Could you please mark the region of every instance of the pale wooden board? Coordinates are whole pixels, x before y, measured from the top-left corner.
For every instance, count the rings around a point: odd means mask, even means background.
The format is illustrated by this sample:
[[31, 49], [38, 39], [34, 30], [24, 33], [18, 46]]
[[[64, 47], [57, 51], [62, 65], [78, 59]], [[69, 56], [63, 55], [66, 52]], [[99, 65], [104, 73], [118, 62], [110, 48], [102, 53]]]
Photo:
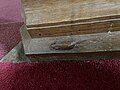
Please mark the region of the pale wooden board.
[[108, 32], [109, 30], [112, 31], [116, 31], [120, 30], [120, 1], [118, 0], [23, 0], [24, 10], [25, 8], [26, 20], [27, 28], [30, 35], [33, 38], [49, 37], [54, 36], [73, 35], [85, 34], [92, 33]]
[[24, 52], [23, 44], [20, 42], [19, 44], [14, 47], [11, 51], [0, 60], [0, 62], [30, 62], [30, 61], [27, 57]]
[[78, 35], [85, 34], [98, 33], [112, 31], [119, 31], [120, 29], [120, 19], [110, 19], [112, 20], [100, 21], [93, 22], [81, 23], [76, 23], [68, 25], [65, 25], [67, 24], [61, 26], [61, 25], [52, 26], [39, 28], [40, 27], [33, 28], [29, 28], [28, 31], [31, 37], [34, 38], [49, 37], [59, 36], [72, 35]]
[[115, 15], [120, 15], [120, 1], [118, 0], [23, 0], [23, 2], [27, 19], [27, 25], [46, 24], [44, 23], [54, 23], [68, 21], [78, 20], [87, 19], [98, 17], [101, 17]]
[[[42, 61], [65, 60], [107, 60], [111, 59], [115, 60], [120, 59], [120, 31], [115, 32], [111, 32], [95, 34], [79, 35], [67, 36], [55, 37], [37, 38], [31, 38], [29, 35], [29, 33], [27, 33], [25, 25], [23, 25], [23, 27], [21, 29], [22, 40], [24, 48], [25, 54], [31, 59], [29, 60], [36, 61]], [[69, 50], [54, 50], [50, 48], [51, 43], [55, 42], [56, 41], [66, 41], [69, 40], [76, 42], [76, 41], [78, 42], [76, 46], [73, 49]]]
[[[95, 34], [78, 35], [65, 36], [53, 37], [37, 38], [31, 38], [29, 35], [29, 33], [27, 33], [26, 28], [24, 25], [21, 29], [22, 35], [23, 42], [24, 48], [26, 54], [42, 54], [59, 53], [77, 53], [88, 52], [92, 52], [109, 51], [119, 51], [120, 49], [120, 31], [115, 32], [111, 32]], [[76, 43], [75, 47], [73, 49], [69, 50], [55, 50], [50, 48], [51, 44], [53, 44], [55, 42], [61, 42], [63, 41], [71, 41]]]
[[[25, 50], [27, 51], [26, 54], [43, 54], [58, 53], [75, 53], [90, 52], [110, 51], [116, 51], [120, 50], [120, 32], [116, 32], [118, 33], [113, 33], [110, 35], [107, 33], [100, 34], [90, 35], [84, 35], [80, 36], [82, 35], [65, 36], [58, 37], [36, 38], [31, 39], [31, 40], [28, 47]], [[52, 49], [50, 48], [51, 44], [53, 44], [55, 42], [60, 42], [62, 41], [69, 41], [76, 42], [76, 46], [74, 46], [74, 48], [70, 50], [58, 50]]]
[[76, 53], [72, 54], [48, 54], [42, 55], [44, 54], [40, 55], [41, 54], [37, 55], [31, 55], [33, 54], [28, 55], [25, 55], [22, 43], [20, 42], [17, 46], [12, 49], [7, 55], [0, 60], [0, 62], [13, 62], [17, 63], [24, 62], [29, 62], [34, 61], [32, 62], [36, 61], [34, 62], [39, 61], [37, 62], [41, 61], [39, 62], [47, 61], [48, 64], [48, 61], [64, 61], [62, 60], [67, 61], [73, 60], [71, 61], [75, 60], [73, 61], [78, 60], [84, 60], [85, 63], [86, 61], [86, 63], [90, 61], [91, 60], [120, 60], [120, 52], [103, 52], [95, 53], [97, 52], [93, 53], [84, 53], [74, 54]]

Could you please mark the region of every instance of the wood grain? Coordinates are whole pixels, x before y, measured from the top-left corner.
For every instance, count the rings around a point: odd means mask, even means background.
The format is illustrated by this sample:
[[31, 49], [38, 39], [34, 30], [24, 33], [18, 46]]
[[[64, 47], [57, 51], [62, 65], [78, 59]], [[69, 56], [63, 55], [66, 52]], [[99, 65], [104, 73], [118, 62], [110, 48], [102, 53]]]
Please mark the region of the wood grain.
[[[119, 26], [120, 20], [120, 1], [118, 0], [33, 0], [23, 0], [24, 9], [25, 9], [26, 18], [26, 22], [29, 34], [30, 34], [32, 38], [49, 37], [54, 36], [73, 35], [85, 34], [94, 33], [105, 32], [109, 31], [109, 29], [112, 31], [116, 31], [120, 29], [120, 24]], [[111, 30], [110, 27], [111, 28], [110, 25], [113, 25]]]
[[25, 56], [29, 57], [30, 60], [34, 62], [39, 61], [43, 61], [41, 62], [46, 61], [81, 61], [79, 60], [84, 61], [86, 61], [86, 63], [93, 60], [98, 60], [96, 61], [101, 60], [119, 60], [120, 58], [120, 51], [108, 51], [104, 52], [94, 52], [86, 53], [88, 52], [82, 53], [84, 52], [78, 53], [74, 53], [70, 54], [72, 53], [66, 53], [68, 54], [64, 53], [54, 54], [56, 53], [52, 54], [28, 54]]
[[101, 17], [115, 15], [119, 15], [120, 13], [119, 8], [120, 10], [120, 1], [118, 0], [23, 0], [23, 2], [27, 19], [27, 25], [46, 24], [44, 23], [54, 23], [67, 21], [78, 20], [88, 19], [97, 17]]
[[[120, 31], [115, 32], [111, 32], [95, 34], [78, 35], [64, 36], [51, 37], [37, 38], [32, 38], [29, 36], [29, 32], [28, 34], [25, 29], [27, 28], [23, 26], [23, 28], [21, 28], [23, 40], [21, 41], [23, 41], [24, 49], [26, 54], [44, 54], [59, 53], [57, 54], [62, 53], [74, 53], [91, 52], [99, 52], [103, 51], [101, 52], [110, 51], [116, 51], [120, 50]], [[74, 47], [69, 50], [56, 50], [51, 48], [51, 44], [52, 46], [55, 42], [57, 46], [58, 45], [71, 45], [75, 44]]]
[[51, 43], [55, 42], [56, 41], [66, 40], [66, 38], [62, 36], [60, 39], [60, 37], [55, 39], [52, 37], [48, 39], [42, 38], [38, 38], [30, 41], [29, 46], [26, 50], [27, 51], [26, 54], [32, 61], [59, 61], [63, 60], [67, 61], [74, 60], [119, 60], [120, 58], [120, 39], [119, 41], [120, 36], [120, 32], [113, 32], [111, 33], [104, 33], [98, 34], [86, 35], [76, 36], [68, 37], [67, 40], [71, 39], [76, 42], [79, 42], [73, 49], [69, 50], [52, 50], [49, 48]]
[[100, 21], [93, 22], [77, 23], [72, 24], [68, 25], [70, 24], [52, 26], [51, 28], [51, 26], [47, 27], [40, 27], [28, 28], [28, 31], [32, 38], [35, 38], [48, 37], [60, 36], [73, 35], [87, 34], [98, 33], [112, 31], [119, 31], [120, 29], [120, 20], [118, 19], [110, 19], [112, 20]]
[[[24, 24], [23, 27], [21, 29], [22, 40], [24, 47], [25, 54], [34, 61], [43, 61], [60, 60], [106, 60], [113, 59], [115, 60], [120, 59], [120, 39], [120, 31], [115, 32], [101, 33], [95, 34], [77, 35], [66, 36], [54, 37], [35, 38], [31, 38], [26, 30], [26, 26]], [[56, 50], [49, 48], [51, 47], [49, 46], [55, 42], [61, 42], [64, 41], [76, 42], [75, 48], [74, 46], [71, 50]]]

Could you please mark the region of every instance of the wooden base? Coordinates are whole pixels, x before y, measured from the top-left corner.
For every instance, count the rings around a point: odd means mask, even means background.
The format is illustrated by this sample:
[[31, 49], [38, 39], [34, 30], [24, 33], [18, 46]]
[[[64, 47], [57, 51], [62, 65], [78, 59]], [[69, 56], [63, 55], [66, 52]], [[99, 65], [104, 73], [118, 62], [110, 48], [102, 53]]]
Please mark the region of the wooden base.
[[[119, 51], [120, 49], [120, 31], [114, 32], [110, 32], [94, 34], [78, 35], [65, 36], [55, 37], [38, 38], [34, 38], [30, 37], [29, 33], [27, 31], [25, 26], [24, 25], [21, 29], [22, 38], [23, 42], [24, 48], [26, 55], [33, 54], [50, 54], [54, 53], [58, 54], [63, 53], [69, 54], [70, 52], [71, 54], [78, 53], [85, 53], [98, 52], [115, 51]], [[73, 44], [75, 45], [71, 48], [67, 49], [62, 46], [66, 45], [70, 45]], [[54, 44], [55, 46], [56, 47], [60, 47], [57, 49], [53, 48], [50, 46]], [[64, 48], [61, 48], [62, 47]]]
[[[39, 27], [27, 28], [28, 32], [31, 36], [33, 38], [49, 37], [61, 36], [72, 35], [78, 35], [87, 34], [98, 33], [112, 31], [119, 31], [120, 29], [120, 18], [116, 18], [116, 20], [115, 17], [119, 17], [118, 16], [114, 16], [112, 17], [108, 17], [111, 19], [105, 20], [100, 20], [98, 17], [98, 21], [96, 18], [96, 21], [93, 22], [92, 20], [92, 22], [88, 20], [89, 21], [85, 20], [87, 21], [85, 22], [70, 24], [58, 25], [43, 27]], [[113, 18], [115, 19], [112, 19], [112, 18]]]
[[110, 52], [106, 51], [107, 52], [98, 52], [84, 53], [77, 53], [69, 54], [71, 53], [67, 54], [66, 53], [62, 54], [41, 54], [43, 55], [37, 54], [30, 54], [26, 56], [29, 57], [30, 60], [34, 62], [35, 60], [35, 62], [38, 61], [76, 61], [74, 60], [79, 61], [77, 60], [81, 61], [79, 60], [83, 61], [81, 60], [85, 61], [98, 60], [120, 60], [120, 51], [108, 51]]

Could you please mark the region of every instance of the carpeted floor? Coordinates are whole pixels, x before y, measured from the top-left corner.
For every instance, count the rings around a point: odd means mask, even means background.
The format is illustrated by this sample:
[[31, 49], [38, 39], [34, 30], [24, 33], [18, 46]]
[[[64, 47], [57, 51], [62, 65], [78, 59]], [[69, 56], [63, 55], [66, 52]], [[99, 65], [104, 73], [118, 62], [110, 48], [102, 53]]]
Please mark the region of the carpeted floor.
[[21, 0], [0, 0], [0, 60], [3, 57], [12, 49], [20, 42], [21, 38], [20, 34], [20, 30], [19, 30], [21, 25], [23, 24], [23, 19], [21, 13], [22, 9], [21, 8]]
[[85, 62], [81, 61], [77, 62], [75, 61], [73, 62], [57, 62], [31, 63], [0, 63], [0, 90], [120, 90], [120, 61], [99, 61]]

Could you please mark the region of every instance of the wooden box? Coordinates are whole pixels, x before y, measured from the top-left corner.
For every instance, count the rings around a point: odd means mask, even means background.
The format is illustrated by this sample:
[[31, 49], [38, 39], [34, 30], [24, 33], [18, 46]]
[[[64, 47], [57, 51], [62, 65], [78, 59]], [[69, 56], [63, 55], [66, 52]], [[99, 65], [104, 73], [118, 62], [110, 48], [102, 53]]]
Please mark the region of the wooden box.
[[[120, 1], [118, 0], [22, 0], [23, 6], [24, 7], [26, 24], [21, 29], [21, 33], [23, 41], [24, 47], [24, 48], [26, 55], [47, 54], [55, 54], [66, 53], [64, 54], [83, 53], [94, 52], [119, 51], [120, 49], [119, 44], [120, 46], [120, 39], [119, 41], [120, 35], [120, 31], [119, 33], [120, 27]], [[113, 32], [113, 31], [117, 31], [118, 32]]]

